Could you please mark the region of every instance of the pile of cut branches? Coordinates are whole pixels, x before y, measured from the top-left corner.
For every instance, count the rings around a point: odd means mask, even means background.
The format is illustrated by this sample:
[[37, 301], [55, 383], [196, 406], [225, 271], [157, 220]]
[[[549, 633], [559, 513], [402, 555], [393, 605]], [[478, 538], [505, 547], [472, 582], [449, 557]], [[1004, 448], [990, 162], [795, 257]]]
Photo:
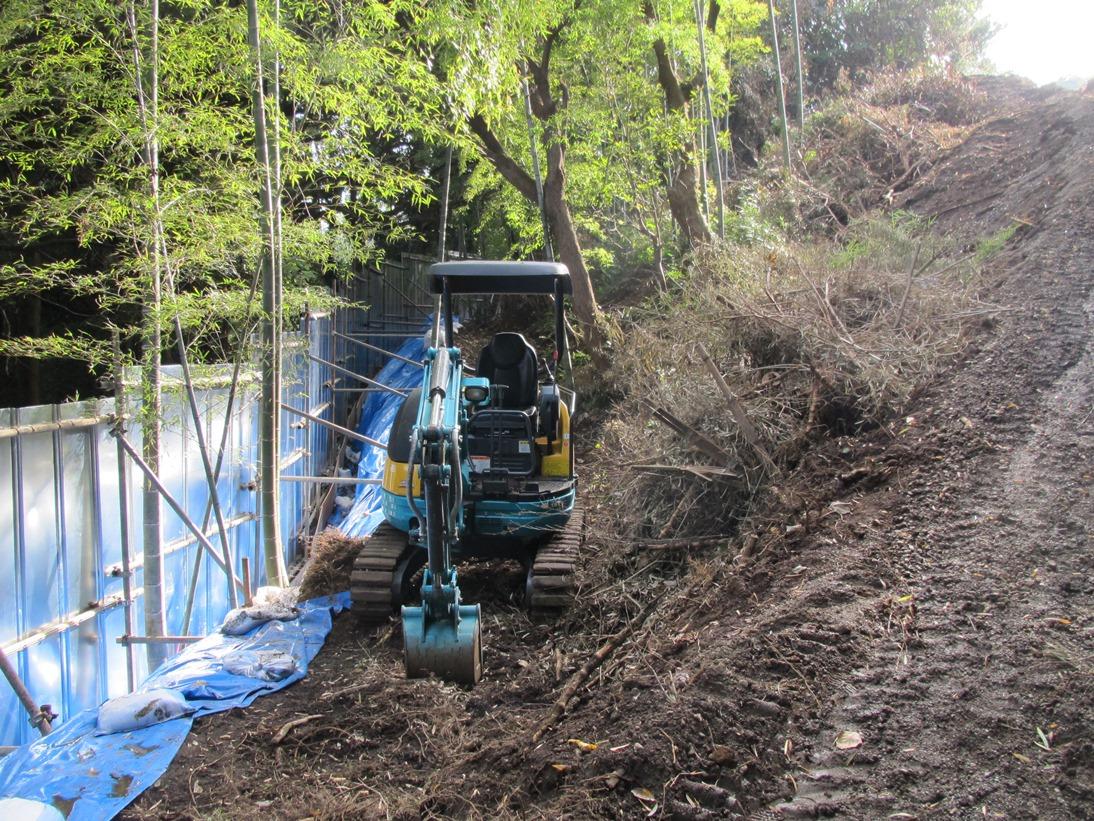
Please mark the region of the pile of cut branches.
[[987, 99], [964, 78], [951, 78], [935, 73], [921, 72], [909, 75], [880, 75], [861, 95], [841, 97], [810, 118], [806, 123], [805, 146], [796, 187], [806, 220], [828, 222], [837, 227], [877, 207], [893, 202], [894, 197], [924, 175], [944, 152], [961, 141], [970, 126], [984, 118]]
[[977, 279], [977, 260], [931, 235], [927, 224], [906, 213], [859, 220], [836, 242], [725, 248], [699, 257], [670, 294], [623, 317], [624, 343], [614, 360], [617, 382], [625, 395], [606, 425], [596, 459], [610, 463], [615, 482], [608, 507], [620, 537], [655, 547], [660, 543], [732, 537], [760, 490], [771, 478], [794, 467], [804, 450], [823, 437], [848, 435], [883, 425], [897, 415], [915, 387], [962, 347], [967, 322], [982, 321], [996, 309], [977, 303], [972, 293]]

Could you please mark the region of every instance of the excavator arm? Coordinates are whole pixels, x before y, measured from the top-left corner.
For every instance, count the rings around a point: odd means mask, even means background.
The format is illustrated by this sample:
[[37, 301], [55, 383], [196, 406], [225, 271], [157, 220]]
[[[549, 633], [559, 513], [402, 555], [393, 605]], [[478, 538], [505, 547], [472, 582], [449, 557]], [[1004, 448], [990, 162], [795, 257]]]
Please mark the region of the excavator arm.
[[422, 499], [415, 499], [412, 480], [407, 482], [407, 500], [418, 521], [418, 536], [428, 552], [423, 578], [421, 605], [402, 607], [406, 672], [409, 677], [419, 677], [433, 673], [445, 679], [474, 685], [481, 676], [480, 605], [462, 605], [455, 566], [452, 561], [452, 548], [463, 528], [463, 491], [462, 462], [459, 449], [460, 393], [462, 370], [459, 349], [433, 345], [427, 354], [417, 421], [412, 430], [410, 474], [420, 470]]

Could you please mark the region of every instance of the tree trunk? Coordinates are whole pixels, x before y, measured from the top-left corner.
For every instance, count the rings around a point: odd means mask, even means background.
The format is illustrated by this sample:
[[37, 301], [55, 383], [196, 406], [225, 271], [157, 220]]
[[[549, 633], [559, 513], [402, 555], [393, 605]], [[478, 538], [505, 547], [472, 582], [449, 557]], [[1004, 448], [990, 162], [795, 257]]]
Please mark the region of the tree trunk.
[[[559, 260], [569, 268], [573, 290], [574, 310], [590, 348], [598, 350], [603, 340], [598, 323], [600, 315], [588, 270], [584, 262], [574, 222], [565, 198], [565, 179], [564, 148], [556, 143], [547, 152], [547, 176], [544, 187], [545, 207], [548, 221], [557, 241]], [[469, 128], [477, 137], [485, 155], [497, 172], [531, 203], [538, 206], [538, 192], [534, 179], [510, 157], [482, 116], [475, 115], [468, 119]]]
[[574, 312], [591, 342], [600, 340], [597, 322], [599, 312], [588, 271], [584, 262], [574, 222], [565, 197], [565, 171], [563, 147], [556, 143], [549, 148], [547, 156], [548, 171], [545, 183], [545, 206], [547, 217], [557, 241], [559, 259], [570, 271], [573, 288], [573, 298]]
[[695, 166], [686, 149], [682, 149], [672, 158], [675, 171], [668, 186], [667, 194], [670, 212], [674, 220], [692, 247], [708, 244], [711, 238], [709, 230], [704, 219], [698, 202]]
[[[711, 235], [699, 205], [695, 167], [690, 151], [685, 144], [671, 155], [670, 160], [672, 168], [668, 184], [668, 197], [670, 213], [687, 241], [693, 248], [710, 243]], [[663, 39], [657, 39], [653, 45], [657, 66], [658, 82], [663, 91], [667, 112], [683, 115], [694, 89], [693, 82], [681, 83], [677, 76]], [[657, 19], [651, 3], [647, 2], [644, 7], [645, 16], [652, 25]]]

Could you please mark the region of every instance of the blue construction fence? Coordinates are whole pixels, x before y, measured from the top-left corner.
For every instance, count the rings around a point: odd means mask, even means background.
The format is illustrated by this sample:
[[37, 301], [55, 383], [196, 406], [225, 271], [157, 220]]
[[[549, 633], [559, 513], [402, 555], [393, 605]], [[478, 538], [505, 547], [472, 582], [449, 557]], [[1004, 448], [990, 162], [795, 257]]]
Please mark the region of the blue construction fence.
[[[96, 399], [59, 405], [0, 410], [0, 642], [37, 704], [48, 703], [62, 720], [128, 690], [130, 681], [140, 682], [148, 672], [144, 645], [134, 646], [131, 654], [116, 640], [126, 634], [126, 609], [130, 610], [135, 635], [143, 632], [142, 559], [142, 473], [130, 462], [127, 488], [120, 488], [117, 446], [108, 422], [115, 410], [113, 399]], [[259, 437], [258, 373], [245, 367], [233, 409], [227, 403], [232, 365], [200, 367], [194, 377], [206, 441], [215, 459], [226, 423], [229, 433], [217, 489], [237, 574], [246, 556], [259, 585], [264, 579], [256, 487]], [[164, 557], [164, 596], [167, 636], [205, 635], [219, 624], [229, 607], [225, 573], [200, 550], [195, 537], [166, 503], [162, 505], [162, 546]], [[333, 421], [339, 379], [309, 356], [354, 367], [353, 354], [331, 331], [336, 322], [344, 327], [349, 319], [310, 313], [298, 332], [284, 335], [283, 403]], [[178, 366], [164, 368], [160, 478], [191, 519], [201, 524], [210, 494]], [[332, 438], [328, 429], [282, 412], [281, 463], [283, 475], [320, 475], [328, 465]], [[313, 515], [322, 489], [313, 483], [282, 482], [281, 523], [285, 561], [291, 564], [300, 553], [302, 528]], [[0, 681], [0, 745], [21, 745], [38, 736], [10, 687]], [[130, 546], [131, 598], [124, 596], [121, 528], [126, 527]], [[190, 625], [182, 622], [196, 562], [198, 577]], [[131, 403], [128, 437], [138, 449], [142, 434]], [[211, 521], [205, 532], [215, 547], [220, 548], [216, 525]], [[121, 522], [120, 496], [128, 497], [128, 522]], [[139, 385], [128, 388], [135, 399]]]

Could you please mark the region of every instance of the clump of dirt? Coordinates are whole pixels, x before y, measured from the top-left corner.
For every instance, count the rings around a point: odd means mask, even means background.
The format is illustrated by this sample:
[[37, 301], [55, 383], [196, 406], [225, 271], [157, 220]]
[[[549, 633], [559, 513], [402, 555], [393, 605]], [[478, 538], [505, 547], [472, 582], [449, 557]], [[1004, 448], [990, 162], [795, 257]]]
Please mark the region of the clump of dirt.
[[349, 589], [350, 577], [354, 561], [365, 542], [361, 539], [348, 537], [335, 528], [328, 528], [310, 541], [308, 557], [300, 587], [300, 600], [306, 600], [320, 596], [331, 595]]

